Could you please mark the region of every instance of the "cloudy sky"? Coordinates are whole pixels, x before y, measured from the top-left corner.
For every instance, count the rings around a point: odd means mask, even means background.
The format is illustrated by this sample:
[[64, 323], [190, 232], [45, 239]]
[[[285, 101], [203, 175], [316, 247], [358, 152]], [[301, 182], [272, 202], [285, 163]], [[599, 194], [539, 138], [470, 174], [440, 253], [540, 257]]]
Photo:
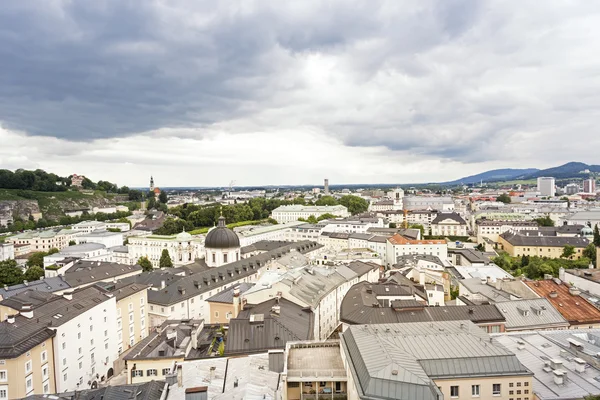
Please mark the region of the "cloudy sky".
[[416, 1], [338, 0], [317, 1], [187, 0], [4, 0], [0, 9], [0, 168], [41, 168], [63, 175], [77, 173], [132, 186], [145, 186], [151, 173], [159, 186], [224, 186], [234, 179], [238, 185], [271, 184], [316, 184], [326, 177], [333, 183], [409, 183], [449, 180], [495, 168], [549, 167], [573, 160], [598, 164], [600, 101], [600, 8], [596, 1], [532, 0], [424, 0]]

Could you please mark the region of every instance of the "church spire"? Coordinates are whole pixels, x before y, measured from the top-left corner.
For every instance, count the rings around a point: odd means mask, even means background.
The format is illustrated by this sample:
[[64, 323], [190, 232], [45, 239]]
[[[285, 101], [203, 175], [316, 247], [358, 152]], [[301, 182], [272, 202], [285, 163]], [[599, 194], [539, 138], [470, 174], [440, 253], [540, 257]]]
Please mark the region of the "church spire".
[[150, 181], [150, 191], [153, 191], [154, 189], [154, 183], [153, 176], [151, 176]]

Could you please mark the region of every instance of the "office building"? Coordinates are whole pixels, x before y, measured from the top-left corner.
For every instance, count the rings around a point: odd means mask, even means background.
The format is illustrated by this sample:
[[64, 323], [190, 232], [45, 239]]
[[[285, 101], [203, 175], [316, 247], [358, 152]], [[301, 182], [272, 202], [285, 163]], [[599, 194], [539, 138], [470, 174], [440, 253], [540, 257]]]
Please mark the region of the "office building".
[[587, 179], [583, 181], [583, 191], [586, 193], [591, 193], [595, 194], [596, 192], [596, 180], [592, 178], [593, 179]]
[[551, 177], [539, 177], [537, 180], [537, 190], [541, 196], [548, 197], [555, 197], [555, 178]]

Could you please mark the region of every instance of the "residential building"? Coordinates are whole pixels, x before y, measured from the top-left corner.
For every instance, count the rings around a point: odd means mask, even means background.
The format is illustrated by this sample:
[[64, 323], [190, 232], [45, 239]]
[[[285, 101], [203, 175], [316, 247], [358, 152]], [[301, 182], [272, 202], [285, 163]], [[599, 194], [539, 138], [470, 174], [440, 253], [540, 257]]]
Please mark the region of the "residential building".
[[205, 253], [204, 242], [201, 238], [196, 238], [186, 232], [182, 232], [176, 235], [161, 235], [135, 236], [129, 237], [127, 246], [130, 259], [136, 262], [141, 257], [147, 257], [151, 262], [154, 268], [158, 268], [160, 264], [160, 258], [164, 249], [168, 251], [174, 266], [179, 267], [193, 262], [199, 258], [203, 258]]
[[[45, 256], [44, 259], [44, 267], [46, 268], [56, 264], [62, 260], [75, 258], [100, 262], [112, 262], [112, 253], [105, 245], [97, 243], [85, 243], [82, 244], [65, 247], [60, 252]], [[55, 276], [51, 274], [47, 274], [47, 276]]]
[[595, 328], [600, 327], [600, 310], [582, 297], [579, 289], [557, 279], [546, 279], [537, 281], [526, 281], [526, 285], [538, 295], [549, 300], [552, 305], [556, 308], [569, 323], [571, 329], [588, 328]]
[[346, 330], [350, 325], [396, 323], [465, 320], [470, 320], [483, 330], [489, 333], [504, 332], [505, 318], [495, 306], [489, 304], [465, 306], [438, 306], [428, 307], [425, 292], [419, 290], [417, 286], [384, 284], [376, 285], [365, 283], [359, 283], [351, 288], [341, 302], [340, 311], [340, 319], [342, 323], [342, 330]]
[[465, 237], [468, 236], [468, 228], [467, 223], [458, 213], [452, 212], [440, 213], [431, 221], [431, 235], [436, 236], [461, 236]]
[[[86, 389], [97, 387], [98, 383], [111, 377], [113, 373], [113, 362], [117, 356], [114, 334], [116, 330], [116, 307], [115, 298], [102, 288], [93, 286], [65, 293], [61, 296], [52, 295], [39, 305], [22, 302], [18, 315], [9, 317], [6, 321], [0, 323], [4, 332], [11, 330], [12, 334], [0, 335], [4, 340], [40, 344], [37, 340], [29, 341], [39, 332], [45, 332], [49, 329], [55, 333], [50, 344], [40, 347], [40, 352], [35, 355], [36, 361], [52, 363], [52, 367], [38, 369], [40, 385], [34, 384], [34, 390], [42, 393], [45, 388], [41, 382], [47, 374], [49, 382], [48, 390], [52, 392], [61, 392]], [[33, 360], [21, 370], [26, 374], [31, 373]], [[29, 354], [19, 346], [17, 353], [33, 358], [34, 354]], [[34, 298], [38, 293], [21, 293], [17, 296]], [[44, 335], [43, 342], [48, 339]], [[22, 382], [15, 381], [19, 386]]]
[[597, 355], [600, 351], [599, 341], [600, 335], [600, 329], [580, 329], [575, 331], [571, 330], [563, 330], [528, 332], [522, 332], [512, 335], [494, 335], [493, 340], [514, 354], [524, 366], [534, 374], [531, 385], [527, 387], [523, 385], [510, 387], [515, 399], [520, 395], [523, 400], [527, 395], [530, 399], [549, 400], [582, 399], [591, 394], [596, 395], [600, 392], [600, 382], [592, 377], [600, 376], [597, 360]]
[[583, 181], [583, 191], [586, 193], [596, 194], [596, 179], [594, 178], [590, 178], [592, 179], [587, 179]]
[[117, 352], [119, 355], [139, 342], [148, 336], [149, 326], [147, 298], [148, 289], [147, 285], [132, 283], [125, 284], [119, 283], [106, 283], [101, 285], [112, 294], [116, 298], [117, 336]]
[[10, 260], [15, 258], [15, 248], [13, 243], [0, 243], [0, 261]]
[[97, 243], [102, 244], [108, 248], [123, 245], [123, 234], [120, 232], [113, 232], [105, 230], [96, 230], [89, 233], [83, 233], [77, 236], [75, 240], [77, 244], [90, 243]]
[[209, 324], [228, 324], [232, 318], [237, 318], [241, 310], [241, 295], [254, 286], [254, 283], [242, 283], [240, 284], [218, 293], [206, 300], [208, 305], [207, 322]]
[[47, 251], [53, 248], [60, 250], [69, 246], [70, 241], [74, 240], [77, 234], [77, 232], [71, 229], [61, 229], [59, 230], [34, 231], [21, 233], [13, 236], [7, 237], [5, 240], [6, 243], [13, 243], [15, 246], [25, 244], [30, 246], [30, 252]]
[[367, 233], [370, 228], [384, 228], [383, 218], [373, 217], [368, 217], [352, 216], [354, 217], [332, 219], [321, 221], [321, 226], [323, 224], [322, 233], [326, 232], [349, 233]]
[[586, 211], [579, 211], [572, 214], [563, 216], [562, 221], [569, 225], [584, 225], [593, 228], [597, 226], [600, 228], [600, 210], [588, 210]]
[[341, 356], [339, 339], [325, 342], [306, 341], [292, 342], [287, 342], [284, 361], [284, 368], [282, 374], [282, 400], [306, 399], [339, 399], [346, 398], [348, 379]]
[[130, 350], [128, 354], [124, 357], [128, 384], [137, 384], [154, 380], [163, 380], [175, 370], [175, 364], [183, 362], [187, 355], [196, 356], [199, 345], [199, 338], [204, 326], [204, 320], [171, 320], [165, 322]]
[[475, 226], [476, 234], [478, 243], [482, 243], [486, 238], [494, 242], [498, 242], [498, 236], [506, 232], [513, 230], [525, 231], [526, 230], [536, 230], [538, 226], [537, 222], [533, 221], [502, 220], [477, 219]]
[[448, 247], [445, 240], [417, 240], [409, 239], [399, 234], [397, 234], [387, 239], [386, 248], [386, 261], [387, 265], [392, 265], [396, 263], [398, 257], [406, 255], [419, 254], [436, 256], [441, 259], [446, 259], [448, 256]]
[[271, 271], [263, 276], [254, 287], [245, 292], [243, 300], [250, 304], [257, 304], [269, 299], [282, 297], [304, 307], [310, 308], [315, 315], [314, 332], [315, 339], [323, 340], [329, 337], [340, 325], [339, 305], [349, 289], [355, 284], [363, 281], [376, 282], [379, 277], [379, 265], [374, 263], [352, 262], [347, 265], [342, 265], [335, 268], [308, 267], [292, 269], [288, 271]]
[[474, 249], [468, 248], [458, 248], [456, 249], [449, 249], [448, 254], [454, 265], [460, 266], [471, 267], [476, 267], [489, 265], [491, 261], [489, 257], [495, 257], [495, 253], [485, 253]]
[[[215, 268], [208, 268], [196, 273], [183, 277], [167, 274], [171, 279], [160, 278], [148, 293], [150, 326], [158, 326], [168, 319], [203, 319], [207, 318], [208, 306], [206, 300], [215, 294], [244, 282], [256, 282], [266, 269], [272, 263], [274, 258], [280, 258], [289, 252], [297, 252], [305, 255], [317, 250], [321, 247], [317, 243], [305, 242], [291, 243], [282, 247]], [[128, 282], [148, 283], [146, 279], [151, 274], [145, 273], [129, 279]]]
[[89, 286], [96, 283], [105, 282], [113, 282], [117, 280], [134, 276], [142, 273], [142, 268], [138, 265], [126, 265], [109, 262], [81, 260], [72, 260], [72, 262], [67, 263], [65, 267], [60, 267], [56, 270], [47, 270], [46, 272], [52, 272], [57, 274], [54, 276], [62, 276], [64, 281], [73, 289]]
[[536, 330], [534, 331], [545, 330], [568, 329], [569, 323], [552, 305], [546, 298], [529, 299], [497, 302], [496, 306], [502, 313], [506, 319], [505, 328], [505, 332], [527, 331]]
[[306, 219], [311, 216], [317, 218], [324, 214], [331, 214], [343, 218], [351, 216], [347, 209], [344, 205], [326, 206], [315, 206], [293, 205], [287, 205], [285, 206], [280, 206], [272, 211], [272, 216], [278, 223], [297, 222], [299, 218]]
[[136, 399], [151, 400], [164, 400], [164, 396], [168, 391], [168, 385], [163, 381], [151, 381], [146, 383], [131, 385], [115, 385], [107, 386], [95, 389], [89, 389], [80, 391], [61, 393], [56, 393], [49, 396], [32, 395], [23, 400], [40, 400], [44, 399], [61, 400], [72, 400], [117, 399], [127, 399], [134, 395]]
[[229, 323], [227, 342], [225, 349], [225, 354], [230, 355], [257, 353], [275, 349], [284, 349], [287, 343], [291, 341], [310, 340], [314, 338], [314, 332], [315, 314], [309, 309], [283, 298], [274, 298], [254, 305], [250, 304], [244, 305], [237, 318], [232, 318]]
[[561, 258], [566, 245], [575, 247], [575, 253], [572, 257], [574, 260], [580, 258], [584, 249], [590, 243], [588, 239], [584, 237], [554, 236], [548, 236], [528, 235], [528, 231], [522, 232], [509, 231], [499, 235], [498, 242], [502, 249], [506, 251], [509, 255], [514, 257], [527, 255], [528, 256], [533, 256], [553, 258]]
[[304, 224], [293, 227], [285, 235], [285, 240], [293, 242], [303, 241], [307, 240], [317, 242], [320, 235], [325, 224], [312, 224], [304, 223]]
[[102, 221], [94, 221], [91, 220], [87, 221], [82, 221], [71, 226], [72, 230], [78, 233], [88, 234], [96, 230], [105, 230], [107, 227], [106, 223]]
[[555, 178], [551, 177], [538, 177], [537, 180], [537, 190], [541, 196], [550, 197], [554, 197], [556, 192]]
[[[46, 277], [35, 281], [25, 282], [24, 283], [10, 286], [4, 285], [0, 290], [0, 300], [6, 299], [20, 293], [30, 290], [41, 292], [60, 294], [65, 291], [71, 291], [74, 289], [61, 277], [54, 277], [50, 278]], [[3, 316], [0, 321], [5, 319]]]
[[348, 399], [368, 399], [429, 400], [478, 397], [484, 399], [515, 399], [514, 388], [521, 387], [529, 392], [520, 399], [534, 400], [534, 396], [531, 392], [533, 373], [519, 362], [515, 354], [496, 343], [484, 332], [467, 319], [454, 321], [395, 323], [350, 326], [341, 336], [342, 360], [346, 371], [348, 386]]
[[423, 226], [425, 235], [431, 235], [431, 225], [432, 221], [436, 218], [439, 212], [435, 210], [409, 210], [405, 217], [405, 222], [408, 227], [415, 224]]

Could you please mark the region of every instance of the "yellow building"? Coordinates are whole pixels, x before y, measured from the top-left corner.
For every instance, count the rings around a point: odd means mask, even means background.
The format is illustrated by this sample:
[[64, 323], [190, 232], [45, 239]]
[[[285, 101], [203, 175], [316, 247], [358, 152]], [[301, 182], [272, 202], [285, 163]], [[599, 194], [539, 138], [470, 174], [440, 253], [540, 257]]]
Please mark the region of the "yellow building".
[[241, 301], [241, 295], [249, 289], [253, 287], [254, 283], [246, 283], [244, 282], [229, 289], [220, 292], [211, 297], [206, 300], [208, 305], [209, 310], [207, 319], [209, 324], [229, 324], [230, 320], [237, 317], [239, 313], [243, 308]]
[[583, 251], [590, 243], [588, 239], [583, 237], [555, 236], [540, 236], [535, 232], [524, 231], [524, 232], [509, 231], [498, 236], [498, 243], [504, 251], [505, 251], [511, 256], [515, 257], [527, 255], [528, 256], [533, 256], [553, 258], [560, 258], [563, 253], [565, 246], [572, 246], [576, 249], [571, 259], [579, 259], [582, 255]]
[[13, 328], [14, 318], [12, 315], [8, 320], [0, 323], [0, 399], [11, 399], [22, 398], [34, 394], [44, 394], [55, 393], [54, 370], [53, 338], [56, 333], [52, 330], [34, 325], [19, 329]]

